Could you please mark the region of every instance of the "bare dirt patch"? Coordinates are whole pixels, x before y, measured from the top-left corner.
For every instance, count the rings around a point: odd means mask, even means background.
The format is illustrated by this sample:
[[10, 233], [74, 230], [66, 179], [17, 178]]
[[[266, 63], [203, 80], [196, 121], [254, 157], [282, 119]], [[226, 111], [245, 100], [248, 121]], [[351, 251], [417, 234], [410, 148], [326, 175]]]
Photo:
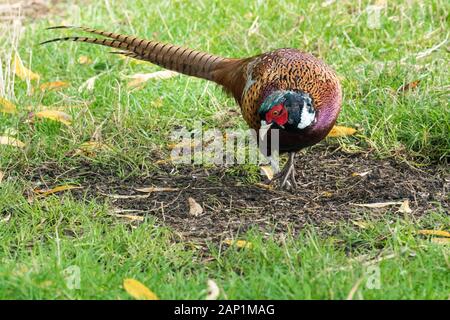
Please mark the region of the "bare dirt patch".
[[[449, 212], [449, 201], [450, 177], [448, 168], [436, 166], [420, 169], [392, 160], [376, 160], [369, 154], [349, 154], [330, 146], [319, 146], [298, 157], [296, 164], [299, 186], [295, 192], [268, 190], [258, 186], [245, 184], [237, 177], [227, 174], [225, 168], [206, 169], [201, 167], [184, 166], [171, 175], [172, 167], [165, 168], [165, 172], [156, 173], [152, 176], [121, 179], [113, 173], [89, 162], [84, 162], [80, 168], [64, 168], [53, 163], [48, 163], [31, 171], [28, 178], [35, 183], [53, 186], [74, 179], [82, 185], [84, 189], [69, 191], [80, 200], [94, 198], [100, 201], [108, 201], [112, 210], [117, 210], [135, 215], [154, 216], [159, 223], [170, 226], [183, 240], [196, 241], [219, 241], [254, 228], [270, 233], [286, 233], [288, 229], [296, 235], [307, 223], [326, 233], [333, 232], [337, 223], [360, 219], [367, 211], [374, 217], [381, 217], [389, 211], [402, 217], [405, 213], [397, 212], [399, 206], [377, 209], [368, 209], [354, 206], [355, 203], [366, 203], [409, 200], [412, 211], [409, 215], [420, 216], [435, 210]], [[189, 214], [188, 197], [194, 198], [203, 208], [203, 212], [196, 217]], [[178, 189], [173, 191], [154, 192], [147, 194], [134, 190], [152, 186]]]
[[39, 19], [51, 14], [56, 14], [60, 13], [60, 9], [58, 6], [59, 3], [64, 2], [60, 0], [7, 0], [0, 3], [0, 22], [4, 21], [27, 18], [32, 19]]

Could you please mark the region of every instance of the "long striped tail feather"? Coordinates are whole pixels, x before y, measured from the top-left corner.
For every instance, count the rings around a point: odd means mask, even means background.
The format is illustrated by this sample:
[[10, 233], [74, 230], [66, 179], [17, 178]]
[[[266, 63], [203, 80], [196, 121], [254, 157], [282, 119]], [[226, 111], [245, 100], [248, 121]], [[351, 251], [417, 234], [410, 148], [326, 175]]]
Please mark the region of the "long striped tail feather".
[[83, 42], [115, 48], [122, 50], [120, 53], [133, 58], [148, 61], [159, 66], [185, 74], [202, 78], [214, 81], [216, 80], [215, 71], [220, 68], [224, 63], [238, 59], [229, 59], [199, 51], [183, 47], [156, 41], [147, 40], [131, 36], [113, 33], [85, 27], [61, 26], [47, 28], [51, 30], [56, 29], [76, 29], [105, 37], [107, 38], [94, 38], [74, 36], [57, 38], [45, 41], [41, 43], [42, 45], [54, 42], [63, 41], [70, 41]]

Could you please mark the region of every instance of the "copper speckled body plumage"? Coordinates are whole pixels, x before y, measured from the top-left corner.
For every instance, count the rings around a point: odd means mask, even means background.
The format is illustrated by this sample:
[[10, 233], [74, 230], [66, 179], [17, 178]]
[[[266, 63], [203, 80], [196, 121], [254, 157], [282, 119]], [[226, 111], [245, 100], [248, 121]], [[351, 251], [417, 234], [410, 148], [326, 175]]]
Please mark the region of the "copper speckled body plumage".
[[241, 106], [243, 116], [249, 126], [255, 129], [259, 129], [260, 121], [257, 110], [267, 96], [275, 90], [300, 90], [309, 94], [313, 99], [315, 108], [318, 112], [316, 124], [305, 130], [300, 135], [280, 133], [280, 143], [281, 151], [293, 151], [313, 144], [324, 138], [334, 124], [341, 107], [341, 90], [338, 78], [332, 69], [309, 53], [304, 53], [294, 49], [279, 49], [250, 59], [245, 66], [246, 85], [243, 90], [241, 100], [238, 100]]
[[81, 27], [68, 27], [62, 26], [50, 29], [73, 28], [94, 34], [106, 37], [106, 39], [79, 37], [68, 37], [51, 40], [46, 42], [69, 40], [97, 44], [120, 49], [118, 53], [138, 59], [147, 61], [178, 72], [216, 82], [224, 87], [226, 91], [232, 94], [241, 107], [243, 117], [250, 127], [256, 129], [260, 128], [260, 118], [258, 110], [265, 98], [273, 92], [279, 90], [301, 91], [307, 93], [312, 99], [316, 114], [315, 122], [303, 130], [291, 132], [280, 129], [280, 152], [294, 152], [318, 142], [326, 136], [333, 126], [340, 110], [342, 97], [340, 83], [334, 71], [323, 62], [312, 55], [295, 49], [280, 49], [249, 58], [239, 59], [226, 58], [182, 47], [99, 30]]

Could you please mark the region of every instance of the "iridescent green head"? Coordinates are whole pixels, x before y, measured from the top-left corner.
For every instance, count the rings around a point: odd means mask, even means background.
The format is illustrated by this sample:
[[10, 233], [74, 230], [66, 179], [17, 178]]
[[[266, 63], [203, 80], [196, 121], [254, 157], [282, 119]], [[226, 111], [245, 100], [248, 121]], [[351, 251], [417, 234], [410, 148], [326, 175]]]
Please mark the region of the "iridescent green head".
[[289, 130], [302, 130], [314, 124], [316, 117], [316, 112], [313, 106], [313, 102], [309, 95], [306, 93], [298, 91], [275, 91], [266, 98], [259, 109], [258, 112], [261, 118], [262, 125], [272, 125], [279, 128]]

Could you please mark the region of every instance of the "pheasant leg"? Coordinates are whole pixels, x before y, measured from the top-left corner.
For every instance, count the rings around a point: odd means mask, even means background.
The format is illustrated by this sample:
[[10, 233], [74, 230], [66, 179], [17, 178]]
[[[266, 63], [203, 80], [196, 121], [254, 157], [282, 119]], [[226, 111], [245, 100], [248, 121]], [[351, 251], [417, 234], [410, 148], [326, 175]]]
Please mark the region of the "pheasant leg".
[[289, 157], [288, 161], [280, 172], [277, 174], [275, 176], [270, 183], [272, 184], [276, 181], [281, 181], [280, 187], [282, 188], [291, 189], [289, 188], [296, 189], [297, 183], [295, 177], [295, 152], [291, 152], [290, 154], [289, 152]]

